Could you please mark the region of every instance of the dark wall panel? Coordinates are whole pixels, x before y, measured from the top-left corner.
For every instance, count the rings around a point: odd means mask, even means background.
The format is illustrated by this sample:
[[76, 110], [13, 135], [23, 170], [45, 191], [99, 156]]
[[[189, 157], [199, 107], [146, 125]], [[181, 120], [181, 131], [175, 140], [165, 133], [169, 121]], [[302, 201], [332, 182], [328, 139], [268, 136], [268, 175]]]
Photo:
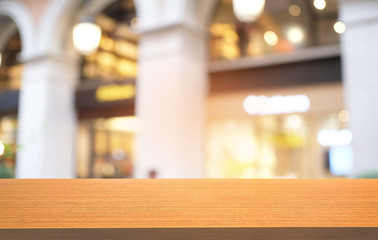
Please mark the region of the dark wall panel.
[[340, 82], [342, 77], [341, 74], [340, 56], [331, 58], [294, 63], [263, 67], [238, 70], [217, 72], [210, 73], [210, 93], [216, 93], [254, 89], [258, 89], [282, 87], [300, 85], [333, 82]]

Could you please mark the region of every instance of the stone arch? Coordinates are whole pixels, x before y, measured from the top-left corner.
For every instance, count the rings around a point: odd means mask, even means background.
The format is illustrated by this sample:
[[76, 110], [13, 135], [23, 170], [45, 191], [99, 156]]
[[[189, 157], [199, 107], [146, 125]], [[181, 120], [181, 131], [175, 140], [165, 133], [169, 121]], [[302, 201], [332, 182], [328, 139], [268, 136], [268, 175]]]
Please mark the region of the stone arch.
[[42, 15], [40, 21], [37, 50], [42, 54], [62, 54], [62, 50], [72, 50], [72, 44], [66, 44], [68, 39], [71, 37], [71, 33], [67, 34], [67, 31], [71, 25], [85, 16], [91, 14], [96, 14], [100, 12], [113, 2], [116, 0], [93, 0], [88, 4], [89, 1], [83, 0], [51, 0]]
[[64, 1], [58, 0], [51, 0], [47, 5], [40, 18], [40, 22], [37, 35], [38, 39], [36, 48], [39, 55], [52, 54], [52, 55], [61, 53], [63, 48], [64, 34], [65, 29], [70, 20], [75, 8], [77, 8], [82, 1], [68, 0]]
[[[32, 55], [34, 50], [34, 41], [35, 37], [33, 32], [35, 28], [34, 20], [31, 14], [25, 5], [21, 2], [17, 0], [12, 1], [8, 0], [0, 1], [0, 16], [6, 16], [13, 20], [16, 25], [21, 37], [22, 50], [21, 54], [22, 58]], [[7, 30], [11, 31], [12, 26]]]

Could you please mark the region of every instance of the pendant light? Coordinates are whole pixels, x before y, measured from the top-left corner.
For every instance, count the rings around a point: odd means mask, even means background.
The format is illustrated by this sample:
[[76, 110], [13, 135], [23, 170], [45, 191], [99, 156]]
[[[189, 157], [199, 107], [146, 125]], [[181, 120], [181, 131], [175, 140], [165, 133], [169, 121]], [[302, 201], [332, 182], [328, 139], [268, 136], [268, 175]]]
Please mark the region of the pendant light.
[[246, 22], [252, 22], [256, 21], [263, 11], [264, 9], [265, 4], [265, 0], [233, 0], [233, 10], [236, 17], [239, 21]]
[[87, 18], [80, 22], [75, 25], [73, 29], [73, 40], [75, 48], [81, 53], [86, 55], [91, 53], [97, 49], [100, 43], [101, 37], [101, 28], [94, 21], [92, 17], [87, 17]]

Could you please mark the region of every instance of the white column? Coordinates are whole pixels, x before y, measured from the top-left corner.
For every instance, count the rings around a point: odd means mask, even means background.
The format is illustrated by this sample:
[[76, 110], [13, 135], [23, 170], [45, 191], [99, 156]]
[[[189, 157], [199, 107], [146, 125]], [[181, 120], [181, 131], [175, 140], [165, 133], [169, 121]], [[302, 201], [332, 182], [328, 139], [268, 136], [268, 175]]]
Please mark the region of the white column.
[[353, 133], [354, 169], [352, 176], [356, 176], [373, 171], [378, 172], [378, 108], [378, 46], [376, 42], [378, 38], [378, 1], [374, 0], [342, 0], [340, 3], [340, 18], [346, 25], [346, 32], [341, 35], [342, 56], [343, 68], [343, 77], [345, 93], [345, 103], [351, 115], [350, 126], [349, 126]]
[[72, 178], [76, 176], [75, 171], [75, 156], [74, 152], [76, 131], [76, 120], [74, 104], [75, 82], [77, 78], [77, 68], [74, 61], [66, 59], [61, 56], [54, 57], [45, 56], [25, 61], [20, 97], [18, 125], [18, 142], [19, 148], [17, 152], [16, 167], [16, 178]]
[[189, 28], [185, 24], [175, 23], [160, 28], [156, 27], [141, 34], [139, 49], [140, 53], [139, 62], [139, 69], [137, 83], [137, 115], [142, 119], [142, 129], [137, 138], [136, 161], [135, 177], [140, 178], [147, 178], [149, 170], [157, 170], [157, 178], [199, 178], [204, 177], [204, 170], [205, 144], [204, 140], [205, 130], [205, 113], [207, 90], [206, 45], [206, 35], [201, 31]]

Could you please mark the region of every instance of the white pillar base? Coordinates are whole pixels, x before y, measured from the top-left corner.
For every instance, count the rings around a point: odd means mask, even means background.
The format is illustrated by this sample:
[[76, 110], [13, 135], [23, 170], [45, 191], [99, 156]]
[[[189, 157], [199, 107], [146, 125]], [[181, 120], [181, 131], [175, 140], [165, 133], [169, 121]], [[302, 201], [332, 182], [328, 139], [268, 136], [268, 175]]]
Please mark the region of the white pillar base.
[[205, 129], [205, 119], [207, 88], [207, 79], [205, 49], [205, 37], [198, 35], [179, 25], [148, 33], [142, 36], [140, 44], [140, 56], [139, 71], [137, 83], [137, 114], [142, 120], [142, 131], [137, 135], [136, 163], [135, 178], [148, 178], [148, 171], [155, 170], [158, 178], [203, 178], [204, 174], [205, 145], [204, 141]]
[[20, 98], [18, 123], [19, 127], [18, 134], [18, 143], [19, 147], [16, 158], [16, 178], [73, 178], [76, 176], [75, 165], [75, 157], [76, 117], [74, 104], [75, 82], [77, 78], [77, 70], [75, 66], [72, 62], [47, 57], [40, 59], [34, 59], [24, 64], [24, 70]]

